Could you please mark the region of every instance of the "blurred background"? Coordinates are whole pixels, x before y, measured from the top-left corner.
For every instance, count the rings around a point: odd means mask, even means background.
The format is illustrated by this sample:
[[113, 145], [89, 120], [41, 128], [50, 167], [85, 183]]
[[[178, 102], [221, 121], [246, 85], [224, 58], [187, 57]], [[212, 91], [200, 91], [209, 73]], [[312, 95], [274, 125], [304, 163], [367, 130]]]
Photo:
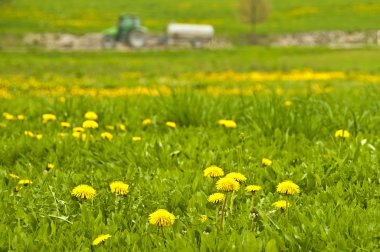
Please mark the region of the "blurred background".
[[[214, 46], [224, 47], [236, 44], [249, 44], [254, 43], [263, 45], [286, 46], [304, 46], [327, 45], [338, 47], [356, 47], [377, 44], [378, 40], [376, 31], [380, 29], [380, 2], [376, 0], [292, 0], [288, 1], [274, 0], [199, 0], [180, 1], [168, 0], [157, 1], [145, 0], [135, 1], [115, 0], [111, 2], [98, 0], [86, 1], [76, 1], [72, 0], [62, 1], [0, 0], [0, 45], [2, 50], [26, 46], [40, 46], [54, 48], [71, 47], [84, 50], [99, 49], [99, 40], [104, 31], [111, 26], [115, 26], [121, 14], [130, 14], [138, 17], [142, 25], [147, 28], [147, 35], [165, 36], [168, 24], [172, 22], [194, 24], [205, 24], [212, 25], [215, 30]], [[76, 48], [74, 44], [79, 42], [70, 40], [79, 39], [77, 35], [82, 35], [82, 44]], [[49, 36], [45, 33], [56, 35], [65, 34], [65, 38]], [[41, 34], [45, 34], [45, 40], [51, 39], [49, 46], [46, 41], [42, 41]], [[54, 46], [50, 43], [59, 43]]]

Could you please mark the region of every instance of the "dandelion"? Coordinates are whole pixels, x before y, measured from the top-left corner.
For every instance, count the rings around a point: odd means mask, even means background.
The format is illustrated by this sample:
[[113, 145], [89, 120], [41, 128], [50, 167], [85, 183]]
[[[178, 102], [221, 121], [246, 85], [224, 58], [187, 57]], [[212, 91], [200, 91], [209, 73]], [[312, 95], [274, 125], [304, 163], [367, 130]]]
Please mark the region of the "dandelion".
[[214, 165], [211, 166], [206, 168], [203, 172], [204, 172], [204, 176], [206, 177], [213, 178], [224, 176], [224, 172], [223, 169]]
[[6, 120], [14, 120], [15, 118], [15, 116], [9, 113], [5, 112], [4, 111], [3, 116]]
[[80, 127], [74, 127], [73, 130], [73, 132], [83, 132], [86, 130], [84, 128]]
[[119, 129], [122, 131], [126, 131], [126, 125], [121, 123], [120, 125], [119, 123]]
[[102, 235], [98, 235], [92, 243], [93, 246], [99, 245], [101, 243], [105, 242], [105, 240], [106, 240], [111, 237], [113, 237], [109, 234], [100, 234]]
[[92, 120], [87, 120], [83, 122], [82, 127], [85, 128], [90, 129], [94, 129], [98, 128], [98, 123], [96, 121]]
[[212, 203], [216, 203], [215, 204], [222, 202], [225, 198], [225, 195], [222, 193], [213, 193], [215, 194], [211, 194], [208, 198], [208, 201]]
[[240, 183], [246, 181], [247, 179], [243, 174], [235, 172], [232, 172], [228, 174], [227, 173], [226, 178], [232, 178], [238, 182]]
[[235, 179], [227, 177], [223, 177], [225, 178], [221, 178], [216, 182], [216, 186], [217, 190], [219, 190], [229, 192], [237, 191], [240, 189], [240, 185]]
[[108, 130], [113, 131], [115, 128], [115, 126], [113, 125], [107, 125], [104, 127]]
[[104, 132], [102, 133], [101, 134], [101, 138], [107, 140], [111, 141], [113, 137], [114, 136], [110, 133], [108, 132]]
[[168, 120], [165, 124], [166, 126], [172, 128], [176, 128], [177, 127], [175, 122], [169, 121]]
[[267, 158], [262, 158], [261, 162], [262, 166], [271, 166], [273, 162], [271, 162], [273, 161]]
[[32, 138], [34, 138], [34, 133], [33, 133], [30, 131], [24, 131], [25, 136]]
[[63, 132], [58, 132], [57, 134], [58, 136], [63, 138], [63, 137], [67, 136], [67, 133]]
[[71, 195], [76, 197], [79, 198], [86, 199], [90, 199], [94, 198], [95, 194], [96, 194], [96, 190], [90, 186], [89, 185], [81, 184], [76, 187], [71, 191]]
[[341, 130], [337, 130], [335, 133], [335, 138], [338, 138], [345, 139], [349, 138], [350, 134], [347, 130], [339, 129]]
[[11, 173], [9, 174], [8, 174], [10, 178], [15, 179], [19, 179], [19, 176], [15, 174]]
[[142, 140], [143, 139], [139, 136], [133, 136], [132, 139], [132, 141], [137, 142]]
[[22, 189], [18, 186], [17, 185], [14, 189], [14, 193], [15, 191], [16, 193], [20, 191]]
[[72, 135], [74, 138], [80, 138], [80, 137], [82, 133], [80, 132], [73, 132]]
[[206, 222], [208, 219], [207, 215], [201, 215], [199, 218], [199, 220], [202, 224]]
[[52, 163], [48, 163], [46, 167], [46, 171], [52, 171], [50, 170], [54, 169], [55, 165]]
[[17, 114], [17, 119], [20, 121], [24, 121], [26, 119], [24, 115], [23, 114], [19, 114], [18, 116]]
[[118, 195], [127, 195], [129, 191], [129, 185], [121, 181], [115, 181], [110, 184], [110, 188], [112, 193], [116, 193]]
[[221, 119], [223, 120], [219, 120], [218, 123], [220, 125], [225, 127], [226, 128], [236, 128], [237, 126], [236, 122], [233, 120], [229, 120]]
[[31, 182], [33, 181], [26, 179], [22, 179], [24, 180], [21, 180], [17, 183], [21, 185], [27, 186], [33, 183]]
[[36, 138], [39, 140], [40, 140], [44, 137], [43, 136], [41, 133], [37, 133], [39, 134], [36, 134]]
[[289, 100], [285, 100], [287, 101], [284, 101], [284, 106], [287, 107], [291, 107], [293, 104], [293, 102]]
[[86, 112], [84, 116], [86, 120], [91, 120], [93, 121], [98, 120], [98, 116], [95, 112], [91, 111], [87, 111], [89, 112]]
[[67, 128], [71, 127], [71, 124], [68, 122], [60, 122], [61, 127], [63, 128]]
[[273, 206], [278, 209], [280, 209], [284, 211], [287, 210], [290, 205], [287, 201], [283, 200], [279, 200], [279, 201], [273, 203], [272, 206]]
[[50, 121], [52, 121], [56, 120], [56, 116], [53, 114], [43, 114], [42, 117], [43, 122], [46, 123]]
[[299, 186], [292, 182], [293, 181], [287, 180], [283, 182], [282, 182], [277, 185], [277, 192], [287, 195], [293, 195], [300, 192]]
[[154, 123], [153, 122], [151, 119], [144, 119], [142, 123], [144, 126], [150, 125]]
[[261, 188], [263, 187], [256, 185], [249, 185], [245, 187], [245, 191], [249, 192], [254, 194], [255, 193], [263, 189]]
[[173, 225], [175, 221], [175, 216], [171, 213], [164, 209], [159, 209], [149, 215], [149, 223], [153, 225], [155, 225], [159, 227], [167, 227]]

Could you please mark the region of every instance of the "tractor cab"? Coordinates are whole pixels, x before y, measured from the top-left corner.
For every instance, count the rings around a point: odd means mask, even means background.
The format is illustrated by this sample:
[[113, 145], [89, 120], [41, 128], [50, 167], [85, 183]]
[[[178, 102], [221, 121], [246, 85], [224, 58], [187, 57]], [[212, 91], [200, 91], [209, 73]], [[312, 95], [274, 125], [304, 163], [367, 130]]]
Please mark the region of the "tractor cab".
[[141, 25], [139, 17], [132, 15], [121, 15], [118, 20], [117, 27], [110, 28], [103, 32], [103, 38], [102, 43], [104, 48], [112, 48], [116, 42], [121, 42], [126, 43], [130, 46], [134, 48], [138, 48], [143, 46], [145, 42], [145, 38], [147, 29]]

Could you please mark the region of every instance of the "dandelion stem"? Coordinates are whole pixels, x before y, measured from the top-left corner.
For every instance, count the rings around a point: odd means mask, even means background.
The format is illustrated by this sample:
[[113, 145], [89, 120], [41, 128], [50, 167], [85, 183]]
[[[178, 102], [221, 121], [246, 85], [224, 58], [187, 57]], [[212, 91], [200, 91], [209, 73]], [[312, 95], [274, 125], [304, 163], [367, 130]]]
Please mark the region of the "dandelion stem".
[[217, 224], [219, 220], [219, 213], [220, 207], [221, 206], [217, 205], [216, 210], [216, 216], [215, 223]]
[[287, 219], [288, 219], [289, 207], [289, 195], [286, 195], [285, 199], [286, 201], [286, 210], [285, 214]]
[[227, 200], [228, 194], [229, 193], [226, 193], [226, 197], [225, 197], [222, 209], [221, 218], [221, 229], [223, 232], [224, 228], [223, 222], [224, 220], [224, 213]]
[[232, 215], [233, 211], [233, 207], [234, 193], [236, 192], [233, 191], [231, 196], [230, 203], [230, 212]]

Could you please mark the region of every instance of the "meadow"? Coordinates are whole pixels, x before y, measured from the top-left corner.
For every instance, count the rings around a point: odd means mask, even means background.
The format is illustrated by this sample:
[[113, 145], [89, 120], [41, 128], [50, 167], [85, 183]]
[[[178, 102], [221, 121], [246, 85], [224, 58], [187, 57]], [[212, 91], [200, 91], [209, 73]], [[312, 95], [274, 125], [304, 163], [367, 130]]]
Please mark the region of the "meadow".
[[[63, 53], [36, 51], [25, 53], [2, 52], [1, 61], [0, 118], [1, 194], [0, 249], [14, 251], [90, 251], [123, 251], [127, 248], [132, 251], [285, 251], [373, 251], [379, 248], [379, 154], [379, 69], [371, 63], [378, 50], [374, 48], [347, 50], [311, 49], [265, 49], [252, 47], [232, 50], [208, 51], [137, 52], [130, 54], [104, 53]], [[219, 191], [215, 185], [219, 178], [204, 177], [204, 170], [215, 165], [222, 168], [225, 174], [236, 171], [246, 177], [235, 193], [228, 192], [225, 211], [220, 211], [224, 200], [210, 202], [209, 196]], [[150, 224], [149, 216], [158, 209], [165, 209], [174, 215], [173, 224], [162, 228]], [[291, 179], [299, 188], [299, 193], [288, 197], [276, 191], [278, 184]], [[85, 115], [89, 111], [96, 112], [98, 128], [87, 127]], [[114, 181], [123, 181], [129, 187], [118, 195], [110, 185]], [[82, 184], [91, 186], [96, 192], [73, 193], [74, 188]], [[262, 189], [254, 193], [245, 191], [247, 185], [259, 185]], [[285, 199], [289, 201], [288, 207], [277, 208], [272, 204]], [[347, 138], [335, 134], [340, 128], [351, 134]], [[342, 60], [354, 54], [357, 61]], [[231, 125], [219, 120], [234, 120]], [[224, 221], [223, 228], [220, 223], [222, 212]], [[269, 159], [271, 163], [263, 162], [263, 158]]]
[[[199, 0], [185, 1], [163, 0], [159, 2], [153, 2], [149, 0], [132, 1], [116, 0], [111, 3], [99, 0], [78, 2], [73, 0], [61, 1], [47, 1], [37, 0], [32, 2], [27, 0], [1, 0], [0, 5], [0, 30], [2, 34], [22, 34], [28, 32], [58, 32], [75, 33], [100, 32], [109, 27], [115, 25], [119, 15], [123, 13], [138, 14], [151, 33], [163, 33], [167, 24], [173, 21], [191, 23], [205, 23], [214, 25], [218, 36], [234, 37], [249, 33], [251, 29], [249, 25], [242, 23], [236, 10], [237, 1], [233, 0]], [[306, 32], [320, 30], [343, 30], [347, 31], [366, 30], [377, 30], [380, 19], [380, 5], [377, 0], [364, 0], [360, 1], [354, 0], [312, 0], [308, 1], [296, 0], [289, 1], [275, 0], [268, 0], [271, 7], [271, 14], [267, 22], [259, 25], [258, 32], [262, 34]]]
[[[236, 1], [183, 1], [163, 0], [156, 3], [146, 0], [134, 1], [52, 1], [0, 0], [0, 71], [0, 218], [0, 251], [334, 251], [379, 251], [380, 233], [379, 175], [380, 72], [378, 47], [335, 49], [321, 47], [309, 48], [278, 48], [234, 45], [230, 48], [193, 50], [187, 49], [85, 52], [57, 52], [28, 47], [13, 39], [30, 32], [65, 32], [77, 34], [99, 32], [115, 23], [121, 11], [139, 14], [152, 33], [161, 33], [169, 21], [204, 23], [213, 23], [219, 37], [243, 37], [250, 32], [250, 27], [240, 22], [236, 12]], [[268, 21], [258, 27], [258, 32], [263, 35], [321, 30], [378, 30], [380, 7], [376, 0], [355, 1], [351, 0], [289, 1], [271, 0], [272, 13]]]

